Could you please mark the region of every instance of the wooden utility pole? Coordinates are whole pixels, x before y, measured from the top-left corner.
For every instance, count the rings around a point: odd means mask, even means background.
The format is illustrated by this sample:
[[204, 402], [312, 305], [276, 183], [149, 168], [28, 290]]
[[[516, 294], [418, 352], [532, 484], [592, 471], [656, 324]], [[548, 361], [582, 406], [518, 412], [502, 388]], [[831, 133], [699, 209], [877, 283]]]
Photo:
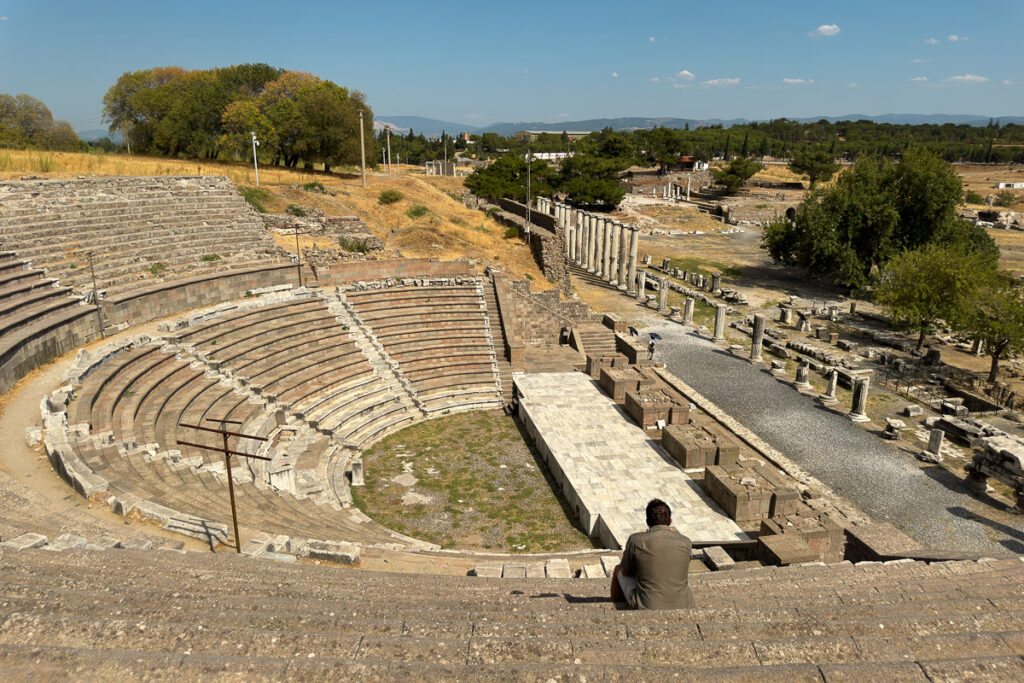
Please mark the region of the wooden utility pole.
[[297, 266], [298, 284], [300, 288], [303, 286], [302, 271], [302, 257], [301, 250], [298, 238], [300, 234], [308, 234], [309, 230], [302, 230], [297, 226], [292, 228], [294, 232], [297, 258]]
[[265, 438], [226, 430], [223, 425], [229, 424], [240, 425], [242, 422], [224, 419], [206, 418], [210, 422], [217, 422], [221, 424], [221, 429], [216, 429], [202, 426], [179, 423], [178, 426], [222, 435], [223, 441], [222, 449], [206, 445], [177, 440], [178, 444], [221, 453], [224, 455], [229, 492], [235, 542], [236, 553], [240, 553], [241, 546], [238, 525], [233, 483], [231, 460], [231, 455], [235, 455], [259, 460], [270, 461], [272, 458], [230, 450], [228, 444], [228, 436], [234, 436], [240, 438], [246, 438], [264, 442], [269, 440]]

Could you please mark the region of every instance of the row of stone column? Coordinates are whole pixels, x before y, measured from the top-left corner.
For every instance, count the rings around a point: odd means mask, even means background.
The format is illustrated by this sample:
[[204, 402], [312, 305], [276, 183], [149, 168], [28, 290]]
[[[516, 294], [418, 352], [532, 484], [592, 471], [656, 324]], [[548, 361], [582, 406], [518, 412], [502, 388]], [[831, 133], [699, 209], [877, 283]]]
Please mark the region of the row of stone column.
[[[854, 421], [861, 422], [870, 421], [865, 411], [870, 384], [870, 377], [860, 377], [853, 380], [853, 395], [852, 406], [848, 416]], [[762, 350], [764, 339], [766, 321], [764, 315], [755, 315], [753, 320], [752, 341], [750, 356], [751, 361], [762, 361]], [[831, 368], [828, 376], [829, 380], [825, 394], [820, 397], [823, 403], [830, 404], [839, 403], [836, 394], [839, 372], [837, 368]], [[805, 363], [800, 363], [797, 368], [795, 386], [801, 389], [808, 389], [812, 386], [808, 380], [809, 366]], [[719, 318], [723, 319], [721, 328], [724, 332], [724, 306], [720, 306], [716, 309], [715, 330], [715, 337], [719, 337]]]
[[552, 209], [554, 205], [549, 198], [541, 197], [537, 197], [536, 200], [537, 210], [542, 213], [550, 215], [552, 213]]
[[690, 179], [688, 176], [686, 187], [684, 187], [673, 182], [666, 184], [663, 194], [663, 199], [673, 199], [690, 201]]
[[567, 204], [554, 203], [553, 208], [557, 224], [562, 228], [567, 259], [622, 290], [635, 291], [639, 230], [633, 226], [624, 224], [607, 217], [572, 209]]

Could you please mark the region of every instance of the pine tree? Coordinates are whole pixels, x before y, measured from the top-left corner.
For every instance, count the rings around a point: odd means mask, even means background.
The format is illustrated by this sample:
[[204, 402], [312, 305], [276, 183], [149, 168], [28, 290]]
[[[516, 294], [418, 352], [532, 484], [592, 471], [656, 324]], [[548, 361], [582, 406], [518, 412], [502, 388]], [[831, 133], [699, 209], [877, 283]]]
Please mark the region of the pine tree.
[[741, 156], [746, 157], [748, 156], [749, 129], [745, 134], [742, 147]]

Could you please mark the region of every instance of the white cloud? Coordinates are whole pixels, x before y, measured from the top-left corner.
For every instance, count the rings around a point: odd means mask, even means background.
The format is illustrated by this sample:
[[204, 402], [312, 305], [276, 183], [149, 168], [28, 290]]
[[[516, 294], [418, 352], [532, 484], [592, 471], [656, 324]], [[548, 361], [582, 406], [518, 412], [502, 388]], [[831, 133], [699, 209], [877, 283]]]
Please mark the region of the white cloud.
[[961, 36], [954, 34], [952, 34], [946, 37], [949, 42], [967, 41], [969, 39], [965, 36]]
[[656, 38], [654, 36], [650, 36], [648, 40], [652, 43], [656, 42]]
[[1008, 86], [1013, 85], [1013, 82], [1010, 80], [1003, 80], [1002, 83], [1004, 86]]
[[740, 78], [718, 78], [701, 82], [701, 85], [712, 86], [732, 86], [740, 84]]
[[805, 85], [814, 83], [814, 79], [792, 78], [783, 78], [782, 80], [784, 84], [791, 85]]
[[655, 83], [660, 83], [661, 81], [662, 80], [658, 77], [653, 77], [649, 79], [650, 82]]
[[928, 77], [924, 76], [919, 76], [921, 77], [916, 77], [909, 79], [913, 82], [928, 82]]
[[914, 58], [911, 63], [916, 64], [928, 63], [929, 62], [934, 61], [934, 58]]
[[4, 21], [5, 22], [9, 21], [9, 18], [6, 16], [0, 16], [0, 21]]
[[829, 25], [821, 25], [809, 34], [812, 37], [818, 38], [823, 37], [829, 37], [834, 36], [840, 33], [840, 28], [835, 24], [831, 24]]
[[693, 81], [695, 77], [693, 73], [685, 69], [678, 72], [673, 78], [678, 81]]
[[932, 37], [924, 40], [925, 44], [931, 45], [935, 45], [939, 44], [940, 41], [937, 39]]
[[848, 88], [857, 88], [859, 87], [859, 83], [855, 82], [851, 82], [846, 84], [847, 89]]
[[988, 82], [989, 79], [983, 76], [968, 73], [967, 74], [952, 76], [944, 80], [949, 82], [960, 83], [983, 83]]
[[614, 78], [618, 78], [619, 75], [618, 72], [611, 72], [611, 77]]

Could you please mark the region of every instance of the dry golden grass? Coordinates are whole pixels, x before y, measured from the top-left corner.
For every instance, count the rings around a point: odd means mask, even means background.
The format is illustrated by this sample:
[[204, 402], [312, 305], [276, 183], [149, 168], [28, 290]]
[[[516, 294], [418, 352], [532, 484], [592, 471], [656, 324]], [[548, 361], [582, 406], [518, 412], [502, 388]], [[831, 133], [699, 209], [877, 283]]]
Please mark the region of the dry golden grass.
[[[366, 222], [371, 232], [384, 240], [387, 248], [400, 251], [404, 257], [434, 257], [446, 260], [464, 258], [493, 263], [515, 279], [531, 279], [538, 290], [553, 287], [542, 275], [526, 245], [519, 239], [504, 239], [504, 227], [456, 199], [463, 187], [462, 178], [424, 176], [419, 166], [396, 166], [394, 175], [367, 173], [367, 187], [363, 188], [357, 170], [349, 168], [340, 173], [326, 174], [322, 172], [265, 167], [260, 168], [260, 187], [270, 193], [271, 198], [265, 207], [272, 212], [283, 212], [289, 204], [318, 208], [330, 215], [356, 215]], [[219, 175], [228, 177], [236, 185], [253, 186], [256, 180], [251, 165], [242, 163], [189, 161], [131, 155], [42, 152], [18, 150], [0, 150], [0, 178], [16, 178], [27, 175], [42, 177], [65, 177], [83, 175], [141, 176], [146, 175]], [[381, 206], [377, 197], [384, 189], [397, 189], [404, 198], [395, 204]], [[335, 195], [308, 192], [296, 186], [317, 181]], [[334, 246], [331, 239], [301, 237], [302, 246]], [[415, 219], [406, 214], [414, 206], [425, 206], [426, 214]], [[285, 248], [294, 251], [294, 238], [276, 239]]]

